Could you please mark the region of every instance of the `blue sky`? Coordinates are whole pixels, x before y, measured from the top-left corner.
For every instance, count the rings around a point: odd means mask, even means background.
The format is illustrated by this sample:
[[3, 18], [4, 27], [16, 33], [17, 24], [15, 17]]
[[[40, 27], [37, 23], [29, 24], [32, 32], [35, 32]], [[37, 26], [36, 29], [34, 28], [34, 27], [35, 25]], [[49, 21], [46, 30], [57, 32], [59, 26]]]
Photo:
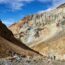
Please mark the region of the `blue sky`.
[[57, 6], [58, 6], [63, 3], [65, 3], [65, 0], [0, 0], [0, 19], [8, 26], [15, 22], [17, 22], [24, 17], [28, 15], [35, 14], [39, 12], [46, 11], [44, 10], [49, 10], [56, 7]]

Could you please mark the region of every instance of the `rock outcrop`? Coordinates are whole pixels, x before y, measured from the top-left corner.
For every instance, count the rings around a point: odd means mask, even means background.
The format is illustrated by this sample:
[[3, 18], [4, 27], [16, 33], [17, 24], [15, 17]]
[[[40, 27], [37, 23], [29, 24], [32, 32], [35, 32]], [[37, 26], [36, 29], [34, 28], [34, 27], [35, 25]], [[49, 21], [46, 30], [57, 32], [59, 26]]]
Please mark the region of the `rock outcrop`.
[[[62, 5], [55, 9], [50, 11], [39, 14], [33, 15], [30, 16], [28, 20], [27, 17], [20, 21], [19, 23], [15, 24], [16, 25], [20, 24], [22, 26], [20, 27], [21, 26], [16, 27], [20, 29], [16, 30], [18, 31], [18, 33], [13, 35], [17, 38], [17, 39], [21, 41], [28, 46], [33, 49], [37, 51], [46, 56], [52, 56], [58, 58], [56, 59], [60, 58], [58, 59], [62, 58], [60, 59], [65, 59], [65, 51], [64, 53], [65, 47], [65, 4]], [[12, 29], [10, 28], [15, 28], [11, 26], [11, 27], [8, 28], [14, 33]], [[21, 23], [24, 22], [26, 23]], [[27, 21], [24, 21], [25, 20]]]

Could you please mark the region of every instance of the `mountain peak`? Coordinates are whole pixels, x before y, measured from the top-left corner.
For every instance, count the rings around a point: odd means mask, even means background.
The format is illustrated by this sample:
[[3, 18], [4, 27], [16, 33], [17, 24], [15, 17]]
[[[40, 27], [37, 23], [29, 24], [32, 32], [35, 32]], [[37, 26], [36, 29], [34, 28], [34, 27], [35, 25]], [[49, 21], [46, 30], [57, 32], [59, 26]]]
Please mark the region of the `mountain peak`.
[[64, 8], [65, 7], [65, 3], [62, 4], [58, 7], [56, 8]]

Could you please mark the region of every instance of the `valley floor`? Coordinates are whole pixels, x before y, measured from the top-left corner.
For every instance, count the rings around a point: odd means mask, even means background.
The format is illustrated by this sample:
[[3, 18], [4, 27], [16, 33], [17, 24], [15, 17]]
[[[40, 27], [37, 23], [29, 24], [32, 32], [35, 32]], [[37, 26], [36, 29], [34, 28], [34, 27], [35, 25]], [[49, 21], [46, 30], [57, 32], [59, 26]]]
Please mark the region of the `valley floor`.
[[12, 60], [0, 59], [0, 65], [65, 65], [65, 61], [62, 61], [52, 60], [48, 58], [38, 57], [40, 56], [31, 58], [23, 57], [17, 57], [16, 59]]

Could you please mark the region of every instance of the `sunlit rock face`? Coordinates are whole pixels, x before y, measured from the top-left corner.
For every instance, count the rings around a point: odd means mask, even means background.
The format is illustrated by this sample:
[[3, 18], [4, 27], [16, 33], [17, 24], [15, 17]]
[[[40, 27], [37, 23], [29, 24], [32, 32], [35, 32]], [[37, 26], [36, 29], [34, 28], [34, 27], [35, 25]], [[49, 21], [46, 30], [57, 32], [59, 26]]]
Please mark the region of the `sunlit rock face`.
[[[65, 4], [64, 4], [59, 7], [53, 10], [46, 12], [45, 12], [38, 14], [33, 15], [26, 17], [18, 23], [17, 24], [16, 23], [14, 28], [14, 26], [12, 27], [12, 26], [8, 28], [14, 33], [14, 36], [28, 46], [39, 52], [44, 55], [49, 56], [50, 55], [55, 56], [53, 55], [57, 56], [57, 59], [61, 57], [61, 55], [64, 56], [65, 52], [63, 52], [65, 49], [65, 43], [64, 45], [65, 41], [64, 42], [65, 38], [65, 7], [64, 6]], [[18, 33], [15, 34], [14, 32], [16, 26], [16, 29], [17, 29], [16, 32]], [[13, 30], [11, 29], [13, 28]]]
[[42, 13], [40, 14], [38, 14], [26, 17], [18, 23], [9, 27], [13, 33], [15, 37], [24, 43], [24, 44], [29, 45], [34, 45], [33, 41], [34, 42], [41, 41], [45, 41], [55, 36], [61, 32], [61, 31], [65, 29], [64, 28], [65, 14], [65, 8], [58, 8], [60, 9], [55, 9], [51, 11]]

